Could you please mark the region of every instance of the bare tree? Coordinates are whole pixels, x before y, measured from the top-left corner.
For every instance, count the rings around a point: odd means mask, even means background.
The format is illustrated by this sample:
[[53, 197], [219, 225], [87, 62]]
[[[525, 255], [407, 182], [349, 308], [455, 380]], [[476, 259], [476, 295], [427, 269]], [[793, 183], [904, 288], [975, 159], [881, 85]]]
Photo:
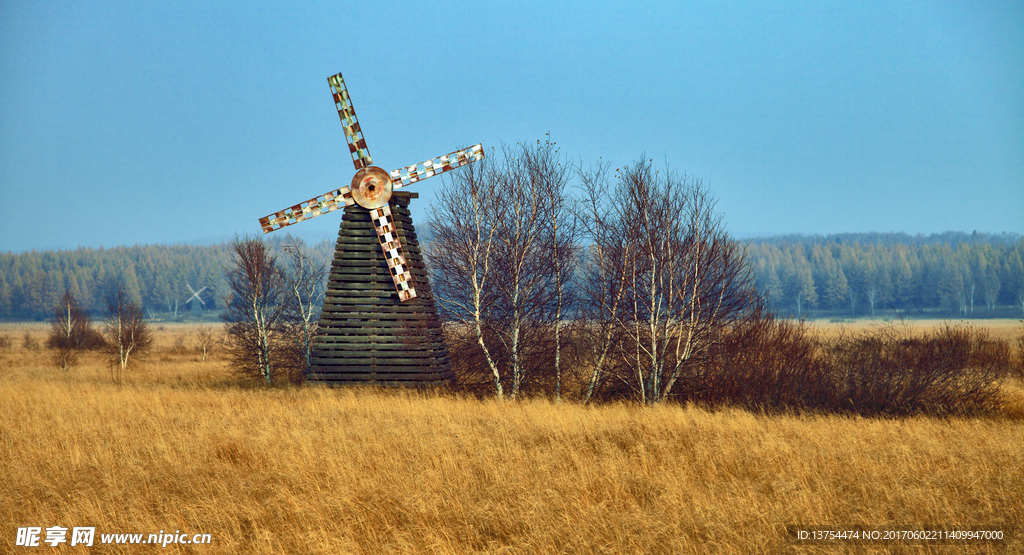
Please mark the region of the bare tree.
[[581, 269], [580, 296], [580, 314], [583, 320], [579, 333], [589, 347], [593, 361], [583, 399], [584, 403], [590, 402], [603, 382], [610, 363], [610, 357], [621, 336], [620, 315], [623, 309], [630, 263], [633, 253], [619, 226], [619, 222], [611, 208], [607, 192], [610, 188], [607, 164], [599, 164], [589, 172], [580, 172], [583, 194], [583, 200], [577, 214], [584, 235], [590, 244]]
[[987, 307], [990, 312], [994, 310], [998, 299], [1001, 285], [996, 272], [994, 268], [990, 266], [987, 270], [983, 282], [983, 296]]
[[205, 362], [209, 353], [213, 350], [216, 340], [212, 329], [204, 325], [200, 324], [196, 332], [195, 346], [196, 350], [201, 356], [203, 361]]
[[437, 203], [431, 206], [430, 225], [435, 237], [427, 247], [430, 278], [442, 317], [471, 329], [492, 376], [497, 398], [504, 396], [500, 370], [485, 337], [495, 294], [491, 286], [495, 254], [495, 234], [499, 231], [500, 211], [503, 207], [502, 191], [494, 186], [490, 158], [484, 159], [449, 173], [447, 186], [440, 190]]
[[305, 247], [301, 240], [291, 238], [283, 247], [288, 255], [288, 265], [284, 272], [284, 280], [287, 293], [285, 303], [284, 322], [287, 328], [286, 335], [290, 340], [292, 353], [291, 360], [297, 375], [306, 376], [312, 369], [312, 350], [325, 293], [324, 283], [327, 272], [327, 261], [315, 262], [305, 251]]
[[875, 306], [878, 300], [879, 296], [879, 290], [877, 286], [871, 284], [866, 292], [866, 296], [871, 310], [872, 316], [875, 316]]
[[[555, 313], [562, 307], [557, 303], [560, 290], [564, 302], [564, 276], [558, 277], [563, 265], [555, 255], [559, 250], [550, 240], [555, 234], [552, 228], [564, 214], [553, 214], [552, 209], [557, 206], [562, 213], [569, 170], [560, 160], [555, 144], [547, 140], [534, 145], [519, 144], [514, 147], [504, 147], [501, 171], [494, 174], [496, 185], [502, 192], [504, 201], [498, 222], [497, 279], [493, 280], [501, 313], [495, 322], [496, 335], [507, 355], [512, 387], [510, 397], [519, 398], [525, 380], [543, 372], [541, 352], [547, 350], [549, 329], [560, 331]], [[574, 250], [567, 245], [562, 245], [561, 253], [566, 259]], [[557, 345], [557, 364], [560, 364], [560, 340]], [[560, 382], [560, 366], [556, 371], [556, 382]]]
[[107, 297], [107, 315], [104, 321], [105, 344], [104, 349], [109, 358], [112, 378], [115, 383], [120, 383], [126, 370], [136, 365], [146, 354], [152, 343], [152, 338], [145, 320], [141, 307], [131, 299], [124, 287], [119, 283]]
[[500, 269], [494, 282], [499, 292], [499, 301], [503, 306], [503, 325], [497, 326], [497, 337], [502, 341], [505, 352], [509, 353], [512, 383], [510, 398], [518, 398], [525, 372], [523, 357], [524, 343], [523, 332], [526, 325], [537, 318], [537, 311], [541, 309], [538, 294], [544, 287], [544, 261], [540, 257], [542, 226], [545, 218], [541, 187], [538, 179], [530, 172], [527, 161], [506, 152], [506, 163], [510, 166], [498, 175], [496, 186], [500, 188], [505, 198], [504, 209], [499, 224], [498, 242], [499, 254], [496, 260]]
[[54, 310], [50, 320], [51, 330], [46, 346], [54, 349], [51, 359], [55, 365], [65, 372], [77, 364], [79, 353], [85, 347], [91, 333], [91, 323], [88, 315], [69, 291], [65, 291], [58, 306]]
[[814, 306], [818, 301], [817, 293], [814, 282], [813, 274], [809, 265], [805, 262], [797, 264], [788, 284], [788, 288], [793, 296], [797, 310], [797, 314], [801, 316], [804, 314], [804, 305], [805, 301], [808, 308]]
[[700, 181], [692, 177], [680, 177], [672, 171], [655, 172], [649, 161], [640, 161], [620, 171], [610, 211], [605, 215], [604, 228], [613, 237], [600, 247], [614, 252], [602, 254], [606, 260], [619, 260], [617, 286], [604, 291], [619, 290], [609, 299], [620, 298], [612, 319], [618, 336], [616, 347], [620, 369], [616, 377], [631, 388], [641, 401], [650, 404], [665, 401], [680, 378], [694, 378], [698, 363], [719, 338], [723, 328], [743, 316], [756, 292], [751, 272], [740, 246], [725, 233], [721, 217], [714, 212], [715, 201]]
[[[555, 144], [547, 141], [503, 147], [500, 159], [491, 158], [451, 177], [431, 215], [435, 238], [428, 249], [435, 295], [441, 305], [442, 315], [472, 330], [499, 397], [519, 398], [527, 384], [535, 389], [547, 384], [553, 369], [556, 397], [561, 395], [561, 314], [570, 298], [565, 287], [573, 272], [572, 257], [576, 255], [575, 236], [565, 196], [570, 171], [561, 161]], [[554, 369], [547, 364], [553, 347], [555, 356]]]
[[220, 316], [225, 323], [229, 340], [227, 348], [234, 368], [241, 375], [262, 379], [268, 384], [273, 381], [278, 364], [281, 360], [282, 327], [285, 309], [286, 293], [284, 277], [268, 247], [263, 241], [251, 238], [236, 238], [232, 245], [232, 266], [227, 271], [226, 276], [231, 295], [225, 299], [225, 310]]
[[570, 172], [568, 167], [562, 164], [553, 165], [549, 162], [559, 162], [549, 157], [538, 157], [535, 172], [544, 175], [544, 189], [547, 193], [544, 199], [547, 205], [550, 258], [554, 265], [554, 300], [555, 308], [553, 318], [555, 389], [555, 399], [560, 402], [562, 395], [562, 332], [564, 314], [575, 306], [574, 281], [579, 264], [580, 234], [580, 227], [566, 190], [569, 182]]
[[169, 293], [165, 295], [164, 299], [167, 309], [167, 311], [172, 320], [178, 320], [178, 298]]

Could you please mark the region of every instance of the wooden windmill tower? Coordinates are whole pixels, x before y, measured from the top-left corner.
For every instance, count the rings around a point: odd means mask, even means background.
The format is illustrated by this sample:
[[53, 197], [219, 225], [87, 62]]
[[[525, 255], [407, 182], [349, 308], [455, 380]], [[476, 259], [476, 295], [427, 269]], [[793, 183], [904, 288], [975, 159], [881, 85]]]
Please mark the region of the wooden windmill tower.
[[484, 158], [482, 144], [389, 172], [374, 166], [341, 73], [328, 78], [356, 171], [350, 184], [270, 215], [259, 220], [265, 233], [344, 207], [344, 211], [313, 354], [313, 372], [306, 380], [334, 384], [364, 383], [423, 385], [447, 383], [454, 378], [426, 275], [422, 256], [408, 208], [409, 200], [419, 195], [394, 190]]

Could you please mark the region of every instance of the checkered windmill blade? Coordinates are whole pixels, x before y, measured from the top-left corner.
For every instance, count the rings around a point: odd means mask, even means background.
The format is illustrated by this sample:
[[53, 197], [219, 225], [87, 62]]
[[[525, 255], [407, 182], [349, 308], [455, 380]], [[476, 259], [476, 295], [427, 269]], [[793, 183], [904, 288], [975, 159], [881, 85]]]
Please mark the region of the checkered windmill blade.
[[367, 148], [346, 86], [341, 73], [328, 78], [334, 100], [350, 150], [356, 170], [372, 165], [372, 159]]
[[266, 233], [348, 206], [357, 204], [369, 211], [380, 245], [386, 259], [400, 300], [404, 302], [417, 297], [409, 268], [395, 226], [389, 203], [394, 190], [479, 160], [485, 155], [481, 144], [457, 151], [410, 166], [387, 172], [373, 164], [344, 81], [340, 73], [327, 78], [357, 172], [349, 185], [338, 188], [260, 219], [261, 226]]

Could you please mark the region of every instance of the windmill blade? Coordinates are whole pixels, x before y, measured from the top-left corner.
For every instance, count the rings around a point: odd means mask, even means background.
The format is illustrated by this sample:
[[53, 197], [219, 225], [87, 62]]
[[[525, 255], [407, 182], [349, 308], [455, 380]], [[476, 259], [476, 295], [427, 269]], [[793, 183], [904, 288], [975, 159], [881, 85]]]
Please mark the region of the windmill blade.
[[386, 259], [401, 302], [417, 297], [406, 260], [393, 222], [393, 218], [389, 205], [385, 204], [382, 208], [370, 209], [371, 216], [381, 247]]
[[268, 233], [282, 228], [332, 211], [355, 203], [351, 196], [350, 187], [345, 186], [262, 218], [260, 222], [264, 232]]
[[346, 86], [340, 72], [328, 78], [334, 99], [342, 124], [356, 171], [372, 164], [372, 159], [369, 153]]
[[482, 144], [478, 144], [466, 149], [460, 150], [411, 166], [390, 171], [394, 189], [400, 188], [416, 182], [485, 158]]

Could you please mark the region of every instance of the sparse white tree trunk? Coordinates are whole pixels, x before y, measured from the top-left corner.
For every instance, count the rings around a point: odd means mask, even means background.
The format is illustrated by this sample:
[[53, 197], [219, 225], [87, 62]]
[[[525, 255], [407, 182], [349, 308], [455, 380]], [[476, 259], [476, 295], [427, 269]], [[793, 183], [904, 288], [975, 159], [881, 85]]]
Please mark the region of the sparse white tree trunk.
[[441, 310], [471, 331], [492, 376], [496, 397], [501, 399], [505, 396], [501, 371], [490, 349], [485, 332], [487, 314], [494, 307], [489, 292], [496, 239], [498, 212], [504, 208], [501, 192], [490, 186], [490, 162], [486, 159], [449, 174], [450, 186], [443, 189], [439, 195], [437, 204], [432, 206], [431, 223], [436, 238], [427, 245], [431, 263], [429, 270], [433, 275], [433, 292]]
[[714, 202], [700, 183], [667, 171], [664, 177], [659, 177], [645, 160], [621, 171], [616, 191], [616, 218], [621, 224], [624, 241], [634, 253], [628, 264], [627, 310], [615, 321], [626, 333], [618, 348], [624, 366], [619, 376], [632, 386], [640, 402], [650, 404], [663, 403], [670, 395], [686, 369], [716, 341], [719, 331], [742, 314], [755, 292], [752, 276], [741, 248], [729, 239], [713, 210]]
[[875, 307], [878, 294], [878, 289], [872, 285], [867, 291], [866, 295], [873, 317], [875, 316]]
[[285, 319], [293, 337], [289, 338], [292, 344], [301, 354], [304, 367], [301, 372], [307, 376], [312, 370], [312, 361], [313, 343], [317, 332], [319, 316], [325, 293], [322, 283], [327, 273], [326, 263], [315, 264], [303, 250], [303, 243], [293, 238], [283, 249], [289, 254], [288, 270], [285, 274], [285, 283], [290, 293], [285, 314]]
[[578, 220], [583, 228], [583, 233], [593, 242], [585, 269], [586, 277], [583, 286], [584, 307], [589, 316], [586, 329], [582, 330], [590, 339], [591, 350], [595, 363], [591, 369], [583, 403], [590, 403], [604, 379], [604, 374], [609, 362], [609, 356], [616, 343], [616, 338], [623, 326], [619, 314], [628, 285], [628, 273], [634, 253], [619, 227], [611, 224], [615, 219], [606, 206], [610, 185], [606, 182], [608, 165], [599, 165], [594, 171], [580, 174], [585, 196], [585, 213], [579, 214]]

